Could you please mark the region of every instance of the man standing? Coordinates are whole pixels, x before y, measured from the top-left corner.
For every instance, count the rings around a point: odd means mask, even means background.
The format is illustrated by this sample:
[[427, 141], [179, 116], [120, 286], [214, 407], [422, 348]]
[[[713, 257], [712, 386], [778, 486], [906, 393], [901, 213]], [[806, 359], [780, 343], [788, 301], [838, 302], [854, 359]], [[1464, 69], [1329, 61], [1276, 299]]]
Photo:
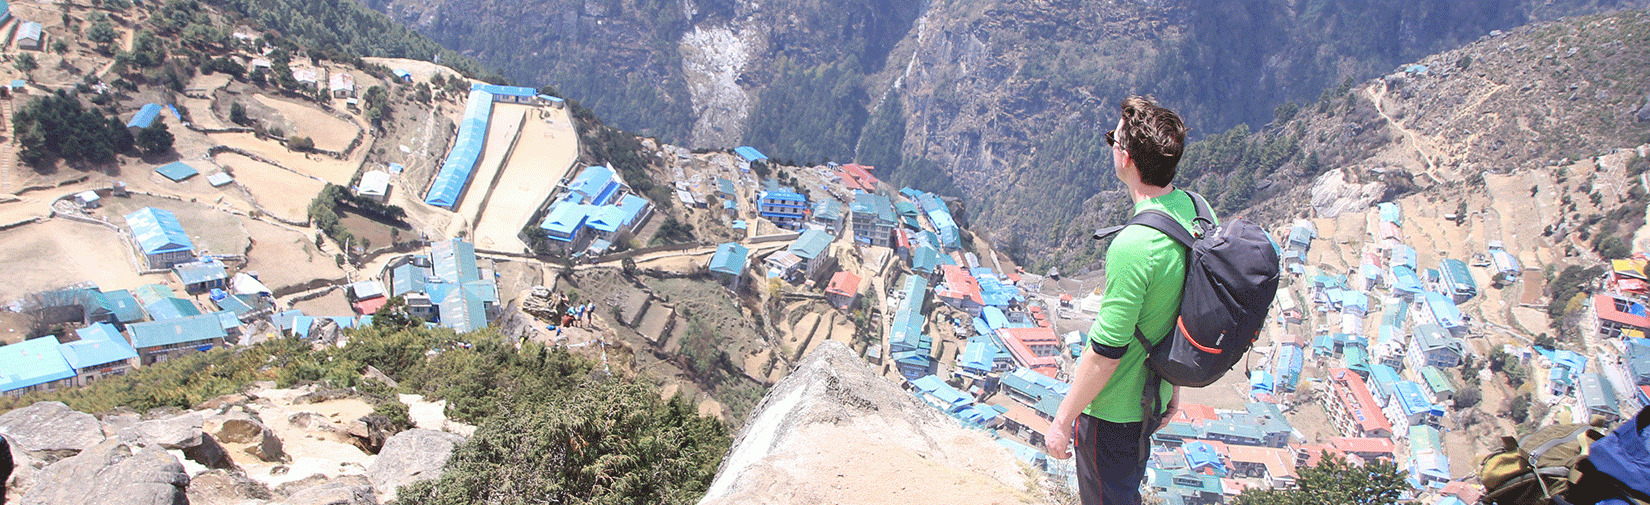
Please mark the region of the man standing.
[[[1070, 388], [1045, 436], [1049, 455], [1065, 460], [1075, 430], [1079, 493], [1084, 504], [1137, 505], [1141, 500], [1139, 488], [1144, 477], [1146, 457], [1140, 443], [1142, 431], [1153, 432], [1178, 409], [1179, 388], [1163, 381], [1158, 392], [1167, 408], [1162, 412], [1143, 412], [1142, 397], [1148, 370], [1144, 362], [1148, 351], [1135, 340], [1136, 329], [1155, 344], [1170, 332], [1180, 307], [1188, 251], [1171, 237], [1147, 226], [1128, 226], [1118, 233], [1107, 251], [1105, 291], [1100, 311], [1088, 334], [1088, 348], [1078, 360]], [[1194, 229], [1195, 205], [1189, 195], [1171, 185], [1184, 147], [1186, 127], [1178, 115], [1145, 97], [1131, 96], [1121, 103], [1122, 116], [1115, 130], [1105, 135], [1112, 148], [1114, 171], [1132, 196], [1135, 214], [1148, 209], [1163, 210], [1189, 229]]]

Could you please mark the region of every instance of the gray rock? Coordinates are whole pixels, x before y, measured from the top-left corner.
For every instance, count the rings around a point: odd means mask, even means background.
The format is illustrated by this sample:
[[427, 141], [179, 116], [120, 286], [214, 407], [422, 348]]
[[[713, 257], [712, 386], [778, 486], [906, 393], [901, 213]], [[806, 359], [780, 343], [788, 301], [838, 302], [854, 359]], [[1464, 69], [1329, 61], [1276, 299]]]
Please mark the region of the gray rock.
[[20, 447], [23, 451], [48, 460], [69, 456], [97, 445], [105, 440], [101, 425], [94, 416], [72, 410], [61, 402], [39, 402], [32, 405], [0, 415], [0, 435], [6, 435], [10, 441]]
[[347, 425], [345, 429], [348, 435], [350, 435], [349, 442], [369, 454], [379, 454], [387, 440], [393, 435], [393, 426], [390, 420], [385, 416], [376, 414], [369, 414]]
[[287, 460], [282, 441], [277, 437], [273, 431], [265, 428], [258, 442], [247, 447], [246, 452], [266, 462], [283, 462]]
[[239, 473], [222, 470], [210, 470], [192, 477], [187, 490], [190, 505], [239, 505], [255, 501], [269, 501], [272, 497], [270, 490], [264, 485]]
[[237, 393], [217, 397], [203, 402], [195, 406], [193, 410], [214, 410], [221, 411], [229, 407], [246, 403], [251, 398], [246, 395]]
[[1646, 102], [1642, 107], [1638, 109], [1635, 115], [1638, 122], [1650, 122], [1650, 96], [1646, 96]]
[[187, 413], [173, 417], [139, 422], [132, 426], [121, 430], [116, 436], [123, 442], [140, 446], [156, 445], [165, 449], [183, 449], [201, 444], [203, 416], [195, 413]]
[[428, 479], [439, 477], [455, 447], [466, 439], [462, 436], [447, 432], [423, 429], [412, 429], [392, 436], [385, 442], [382, 450], [367, 469], [367, 475], [374, 487], [382, 492], [386, 501], [394, 499], [395, 490], [401, 486]]
[[200, 438], [200, 443], [194, 446], [182, 448], [186, 458], [209, 468], [218, 469], [231, 469], [237, 467], [226, 449], [211, 435], [203, 433]]
[[359, 476], [345, 476], [292, 491], [282, 503], [293, 505], [374, 505], [378, 503], [374, 494], [374, 488], [372, 484]]
[[264, 461], [271, 462], [286, 461], [282, 442], [275, 433], [254, 417], [244, 412], [232, 409], [224, 413], [206, 420], [203, 426], [206, 431], [224, 442], [240, 444], [251, 444], [245, 451]]
[[186, 505], [188, 501], [185, 490], [190, 481], [181, 463], [161, 448], [154, 446], [138, 449], [117, 440], [109, 440], [48, 466], [35, 477], [39, 483], [71, 483], [75, 485], [36, 485], [25, 494], [20, 503], [24, 505], [170, 505]]
[[104, 414], [101, 418], [103, 432], [106, 438], [115, 437], [123, 430], [137, 424], [143, 421], [141, 415], [130, 411], [124, 412], [113, 412]]

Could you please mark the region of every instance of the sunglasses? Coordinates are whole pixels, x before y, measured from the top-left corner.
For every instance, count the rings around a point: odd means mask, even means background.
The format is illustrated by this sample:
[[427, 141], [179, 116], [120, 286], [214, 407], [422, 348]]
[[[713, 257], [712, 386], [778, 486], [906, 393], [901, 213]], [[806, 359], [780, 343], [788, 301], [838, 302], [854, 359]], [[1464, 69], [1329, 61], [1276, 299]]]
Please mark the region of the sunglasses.
[[1106, 132], [1105, 136], [1105, 140], [1108, 146], [1116, 146], [1117, 144], [1115, 135], [1116, 129]]

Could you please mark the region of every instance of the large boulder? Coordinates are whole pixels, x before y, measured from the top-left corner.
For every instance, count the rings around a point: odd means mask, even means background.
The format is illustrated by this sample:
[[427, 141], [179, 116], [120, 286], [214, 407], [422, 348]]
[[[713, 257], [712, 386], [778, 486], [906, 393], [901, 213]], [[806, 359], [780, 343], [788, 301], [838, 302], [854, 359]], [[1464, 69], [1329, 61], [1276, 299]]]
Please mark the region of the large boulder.
[[1026, 491], [1042, 486], [1013, 455], [981, 431], [966, 428], [940, 410], [926, 404], [883, 376], [840, 341], [826, 341], [809, 354], [798, 367], [773, 387], [747, 421], [702, 500], [701, 505], [764, 503], [835, 503], [846, 497], [874, 497], [876, 503], [929, 503], [943, 497], [949, 503], [1042, 503], [1041, 497]]
[[186, 413], [177, 416], [140, 422], [119, 431], [116, 437], [123, 442], [140, 446], [158, 446], [165, 449], [183, 449], [201, 444], [203, 416], [195, 413]]
[[239, 444], [247, 444], [246, 452], [265, 462], [280, 462], [286, 460], [283, 443], [274, 432], [256, 418], [242, 411], [231, 409], [224, 413], [205, 420], [203, 427], [206, 431], [224, 442]]
[[267, 501], [272, 500], [272, 495], [267, 486], [242, 474], [225, 470], [209, 470], [192, 478], [187, 489], [187, 496], [191, 505], [242, 505], [250, 502]]
[[21, 449], [42, 459], [51, 460], [72, 455], [97, 445], [105, 440], [101, 425], [94, 416], [72, 410], [62, 402], [40, 402], [0, 415], [0, 435], [4, 435]]
[[177, 459], [157, 446], [138, 448], [117, 440], [109, 440], [44, 468], [36, 477], [38, 483], [51, 485], [37, 485], [24, 494], [20, 504], [27, 505], [184, 505], [189, 503], [185, 492], [190, 479]]
[[423, 429], [412, 429], [392, 436], [384, 444], [382, 450], [367, 469], [367, 476], [386, 502], [394, 499], [396, 488], [419, 481], [439, 477], [455, 447], [466, 439], [462, 436], [446, 432]]
[[367, 454], [378, 454], [383, 450], [383, 446], [393, 433], [393, 423], [385, 416], [377, 414], [370, 414], [348, 424], [345, 428], [347, 435], [349, 435], [348, 442], [357, 447]]
[[375, 505], [379, 502], [375, 499], [373, 484], [360, 476], [342, 476], [337, 478], [291, 491], [281, 503], [289, 505]]

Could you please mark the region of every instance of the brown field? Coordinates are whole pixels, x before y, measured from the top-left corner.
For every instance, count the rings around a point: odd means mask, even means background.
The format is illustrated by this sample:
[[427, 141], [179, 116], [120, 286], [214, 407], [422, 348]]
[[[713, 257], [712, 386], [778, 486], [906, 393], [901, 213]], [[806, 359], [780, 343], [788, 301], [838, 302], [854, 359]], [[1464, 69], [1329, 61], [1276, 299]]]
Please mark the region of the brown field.
[[258, 272], [261, 281], [272, 290], [317, 279], [343, 279], [346, 275], [336, 264], [331, 256], [323, 254], [315, 247], [313, 235], [261, 221], [248, 220], [246, 227], [255, 243], [243, 270]]
[[306, 315], [317, 316], [353, 316], [354, 312], [347, 299], [343, 289], [337, 289], [326, 295], [321, 297], [296, 303], [292, 308], [300, 310]]
[[[364, 216], [358, 215], [345, 211], [343, 207], [339, 207], [337, 212], [341, 218], [341, 223], [353, 235], [359, 239], [365, 239], [367, 243], [367, 249], [391, 245], [393, 241], [392, 230], [396, 227]], [[358, 247], [362, 244], [356, 243], [351, 245]], [[407, 232], [403, 231], [401, 236], [405, 237]]]
[[340, 119], [312, 106], [259, 94], [253, 97], [260, 103], [276, 110], [288, 123], [284, 126], [288, 138], [296, 136], [306, 136], [314, 139], [316, 149], [332, 151], [342, 151], [361, 132], [361, 128], [351, 122]]
[[[478, 178], [464, 204], [467, 210], [473, 200], [477, 206], [482, 198], [487, 198], [486, 208], [475, 224], [474, 240], [479, 248], [503, 251], [518, 251], [527, 248], [516, 236], [537, 208], [548, 198], [558, 182], [567, 176], [577, 156], [576, 135], [565, 109], [541, 108], [500, 104], [495, 107], [495, 117], [502, 108], [525, 109], [526, 117], [519, 134], [519, 141], [488, 197], [481, 182]], [[513, 115], [505, 115], [504, 120], [509, 121]]]
[[235, 146], [256, 154], [300, 173], [339, 185], [347, 185], [354, 175], [366, 150], [358, 149], [350, 160], [340, 160], [327, 156], [294, 152], [289, 150], [283, 145], [272, 140], [260, 140], [250, 133], [219, 133], [206, 136], [211, 143]]
[[0, 302], [15, 300], [28, 293], [88, 281], [108, 290], [132, 288], [143, 284], [165, 282], [169, 276], [161, 275], [138, 276], [132, 264], [130, 249], [113, 230], [90, 224], [60, 219], [54, 219], [0, 232], [0, 264], [9, 265], [6, 282], [0, 283]]
[[238, 154], [222, 153], [213, 157], [216, 163], [231, 170], [238, 183], [249, 191], [261, 206], [281, 218], [297, 221], [306, 219], [308, 205], [324, 186], [324, 182], [277, 167], [266, 164]]
[[249, 235], [237, 216], [211, 208], [206, 204], [179, 201], [142, 195], [134, 195], [129, 198], [104, 198], [104, 215], [110, 223], [125, 227], [124, 215], [145, 207], [153, 207], [173, 212], [194, 244], [197, 253], [241, 254], [247, 248]]

